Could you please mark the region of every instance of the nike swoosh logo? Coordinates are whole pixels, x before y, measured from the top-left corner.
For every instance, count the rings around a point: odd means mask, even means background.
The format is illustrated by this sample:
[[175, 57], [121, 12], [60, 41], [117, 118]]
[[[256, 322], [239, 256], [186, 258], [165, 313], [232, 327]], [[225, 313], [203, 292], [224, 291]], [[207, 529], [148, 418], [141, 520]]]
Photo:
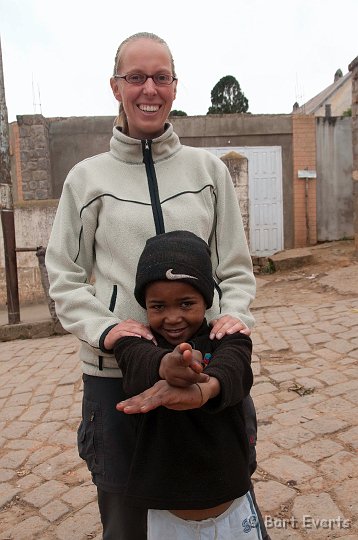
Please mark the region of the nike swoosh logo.
[[166, 271], [166, 278], [169, 280], [178, 280], [187, 278], [192, 279], [199, 279], [196, 277], [184, 274], [173, 274], [172, 271], [174, 269], [170, 269]]

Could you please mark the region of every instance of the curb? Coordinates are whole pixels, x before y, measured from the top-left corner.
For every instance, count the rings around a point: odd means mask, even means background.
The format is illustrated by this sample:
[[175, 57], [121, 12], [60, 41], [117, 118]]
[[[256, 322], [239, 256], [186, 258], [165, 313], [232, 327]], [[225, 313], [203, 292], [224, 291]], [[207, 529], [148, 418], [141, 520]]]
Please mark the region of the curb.
[[54, 321], [50, 318], [45, 320], [38, 321], [31, 323], [23, 323], [3, 325], [0, 326], [0, 341], [8, 341], [22, 339], [33, 339], [51, 337], [49, 336], [64, 335], [68, 333], [68, 332], [64, 330], [58, 321]]
[[275, 272], [276, 271], [290, 270], [304, 266], [313, 262], [313, 255], [309, 249], [304, 249], [296, 249], [288, 250], [276, 253], [267, 258], [273, 264]]

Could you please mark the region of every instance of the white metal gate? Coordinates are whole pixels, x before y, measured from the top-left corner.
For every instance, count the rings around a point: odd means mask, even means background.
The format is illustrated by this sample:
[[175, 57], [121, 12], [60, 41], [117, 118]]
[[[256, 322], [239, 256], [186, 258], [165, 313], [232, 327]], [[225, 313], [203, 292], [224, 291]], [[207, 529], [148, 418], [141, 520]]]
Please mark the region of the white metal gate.
[[231, 151], [236, 151], [248, 159], [249, 203], [250, 249], [251, 255], [267, 256], [283, 249], [283, 208], [282, 185], [282, 158], [280, 146], [266, 147], [230, 147], [206, 148], [211, 152], [220, 157]]

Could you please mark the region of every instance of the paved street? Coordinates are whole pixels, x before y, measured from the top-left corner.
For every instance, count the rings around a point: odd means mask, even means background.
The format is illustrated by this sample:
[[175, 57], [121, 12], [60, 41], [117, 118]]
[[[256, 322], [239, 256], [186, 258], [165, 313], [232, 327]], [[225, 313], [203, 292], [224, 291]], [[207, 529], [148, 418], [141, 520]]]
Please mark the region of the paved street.
[[[353, 540], [358, 538], [358, 449], [358, 294], [311, 301], [307, 293], [304, 302], [264, 307], [255, 309], [257, 324], [253, 337], [255, 352], [253, 362], [255, 381], [253, 393], [259, 417], [258, 470], [254, 477], [257, 496], [273, 540], [325, 539], [342, 538]], [[1, 342], [0, 348], [0, 540], [85, 540], [102, 538], [94, 490], [87, 470], [76, 453], [76, 430], [80, 419], [81, 379], [77, 340], [71, 336]]]

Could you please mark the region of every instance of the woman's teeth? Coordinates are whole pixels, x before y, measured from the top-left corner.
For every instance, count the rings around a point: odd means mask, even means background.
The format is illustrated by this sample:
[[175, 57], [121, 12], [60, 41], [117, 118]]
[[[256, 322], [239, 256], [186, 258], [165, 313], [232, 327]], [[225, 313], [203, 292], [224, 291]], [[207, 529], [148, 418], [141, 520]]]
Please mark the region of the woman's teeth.
[[159, 110], [159, 105], [139, 105], [140, 110], [141, 110], [145, 112], [155, 112]]

